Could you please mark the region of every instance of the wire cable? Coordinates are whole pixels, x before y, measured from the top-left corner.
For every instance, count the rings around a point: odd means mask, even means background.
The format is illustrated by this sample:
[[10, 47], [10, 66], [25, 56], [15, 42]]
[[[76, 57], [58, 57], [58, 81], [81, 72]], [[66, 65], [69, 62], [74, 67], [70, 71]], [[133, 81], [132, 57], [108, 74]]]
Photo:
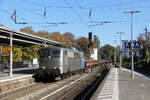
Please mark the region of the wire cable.
[[63, 0], [66, 4], [67, 5], [71, 8], [74, 14], [83, 22], [84, 22], [85, 25], [87, 25], [87, 24], [83, 19], [74, 9], [66, 0]]

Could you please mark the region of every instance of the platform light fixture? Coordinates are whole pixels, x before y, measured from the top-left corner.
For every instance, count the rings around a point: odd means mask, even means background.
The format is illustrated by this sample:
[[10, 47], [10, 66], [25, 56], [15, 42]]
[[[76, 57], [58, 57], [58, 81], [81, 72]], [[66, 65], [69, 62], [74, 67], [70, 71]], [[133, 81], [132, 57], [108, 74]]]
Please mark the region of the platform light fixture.
[[141, 11], [137, 10], [130, 10], [128, 11], [123, 12], [126, 13], [130, 13], [131, 15], [131, 47], [132, 57], [131, 61], [132, 65], [131, 74], [131, 78], [134, 78], [134, 57], [133, 44], [133, 14], [135, 13], [139, 13]]

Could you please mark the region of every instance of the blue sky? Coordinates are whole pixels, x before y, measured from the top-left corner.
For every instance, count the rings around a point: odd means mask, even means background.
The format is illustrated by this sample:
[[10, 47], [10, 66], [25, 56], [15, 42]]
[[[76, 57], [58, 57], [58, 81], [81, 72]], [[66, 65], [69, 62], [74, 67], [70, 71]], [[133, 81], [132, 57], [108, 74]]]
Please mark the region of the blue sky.
[[[134, 15], [134, 24], [133, 29], [134, 35], [134, 39], [136, 39], [139, 34], [140, 33], [144, 32], [145, 25], [150, 31], [150, 8], [149, 3], [150, 5], [150, 0], [96, 0], [0, 0], [0, 24], [2, 24], [13, 29], [18, 30], [21, 28], [28, 26], [33, 26], [33, 29], [37, 31], [40, 30], [45, 30], [49, 32], [53, 32], [58, 31], [61, 33], [70, 32], [74, 34], [77, 37], [85, 36], [86, 37], [88, 36], [88, 32], [92, 31], [93, 35], [97, 35], [101, 41], [101, 45], [110, 44], [114, 45], [113, 40], [116, 39], [119, 41], [119, 36], [116, 32], [125, 32], [125, 33], [122, 37], [122, 39], [130, 39], [130, 14], [125, 14], [124, 11], [131, 10], [139, 10], [142, 12], [135, 14]], [[90, 25], [94, 25], [94, 23], [90, 23], [89, 16], [88, 16], [91, 8], [92, 8], [91, 15], [91, 20], [100, 22], [103, 21], [110, 21], [113, 23], [109, 23], [93, 27], [87, 27]], [[10, 17], [13, 13], [16, 8], [17, 14], [17, 21], [20, 22], [26, 22], [29, 24], [25, 25], [15, 24], [10, 18]], [[50, 23], [52, 22], [67, 22], [67, 24], [63, 25], [58, 25], [57, 27], [54, 25], [48, 25], [43, 23]], [[46, 17], [43, 17], [45, 7], [46, 5]], [[44, 24], [39, 24], [42, 23]]]

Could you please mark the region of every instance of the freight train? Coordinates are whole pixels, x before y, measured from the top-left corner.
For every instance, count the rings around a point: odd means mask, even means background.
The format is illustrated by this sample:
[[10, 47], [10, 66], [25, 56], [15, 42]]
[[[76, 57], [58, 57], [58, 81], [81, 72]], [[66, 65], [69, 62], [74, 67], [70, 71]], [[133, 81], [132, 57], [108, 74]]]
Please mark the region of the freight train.
[[102, 63], [108, 62], [107, 60], [105, 61], [85, 61], [84, 58], [83, 52], [79, 52], [81, 51], [65, 48], [51, 47], [47, 47], [39, 50], [38, 53], [40, 57], [39, 58], [39, 69], [37, 73], [37, 77], [41, 79], [54, 80], [55, 80], [56, 77], [61, 77], [59, 78], [63, 79], [67, 76], [71, 74], [78, 73], [76, 72], [81, 72], [89, 67], [95, 66], [96, 65]]

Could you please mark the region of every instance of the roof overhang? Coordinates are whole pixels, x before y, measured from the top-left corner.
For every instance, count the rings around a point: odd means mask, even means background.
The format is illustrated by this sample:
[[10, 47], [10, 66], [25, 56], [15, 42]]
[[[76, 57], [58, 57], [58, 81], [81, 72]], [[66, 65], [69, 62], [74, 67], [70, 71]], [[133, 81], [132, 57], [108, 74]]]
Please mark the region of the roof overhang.
[[5, 26], [0, 26], [0, 43], [7, 44], [9, 44], [10, 36], [12, 33], [13, 37], [13, 45], [26, 46], [35, 44], [40, 45], [52, 45], [60, 47], [63, 47], [63, 44], [60, 43], [52, 40], [47, 39], [37, 36], [27, 33], [19, 31], [14, 30], [9, 28], [3, 27]]

